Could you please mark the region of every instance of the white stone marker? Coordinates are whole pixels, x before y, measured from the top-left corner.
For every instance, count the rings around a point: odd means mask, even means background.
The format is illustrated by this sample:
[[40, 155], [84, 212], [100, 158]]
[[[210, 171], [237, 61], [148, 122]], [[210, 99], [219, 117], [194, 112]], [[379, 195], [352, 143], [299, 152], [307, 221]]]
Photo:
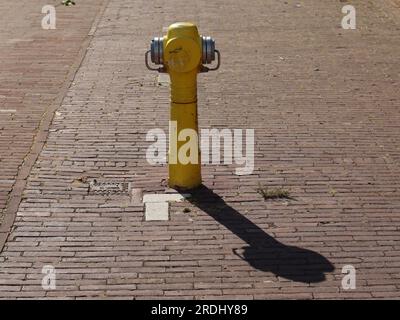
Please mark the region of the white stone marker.
[[147, 202], [149, 203], [145, 203], [145, 220], [148, 221], [168, 221], [169, 219], [169, 203], [167, 202]]

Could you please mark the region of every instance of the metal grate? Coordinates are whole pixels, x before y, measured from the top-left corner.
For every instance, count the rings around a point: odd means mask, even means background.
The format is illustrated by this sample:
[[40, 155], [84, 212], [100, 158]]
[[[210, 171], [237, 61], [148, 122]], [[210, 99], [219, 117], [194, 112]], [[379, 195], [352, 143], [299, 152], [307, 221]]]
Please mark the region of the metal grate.
[[109, 195], [107, 194], [127, 195], [129, 191], [129, 183], [125, 182], [107, 181], [95, 179], [89, 181], [89, 193], [94, 194]]

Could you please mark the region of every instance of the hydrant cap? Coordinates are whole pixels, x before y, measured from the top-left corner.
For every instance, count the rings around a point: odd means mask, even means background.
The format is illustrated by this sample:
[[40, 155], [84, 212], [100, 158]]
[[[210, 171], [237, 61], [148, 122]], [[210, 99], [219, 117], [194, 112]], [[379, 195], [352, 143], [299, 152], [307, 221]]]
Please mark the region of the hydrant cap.
[[201, 56], [200, 50], [200, 46], [193, 40], [189, 38], [173, 38], [167, 42], [165, 50], [165, 62], [170, 70], [177, 72], [188, 72], [194, 69], [198, 68]]
[[201, 40], [197, 28], [194, 24], [186, 22], [178, 22], [169, 26], [167, 36], [167, 41], [165, 46], [164, 61], [172, 71], [179, 72], [187, 72], [192, 70], [198, 68], [202, 54], [201, 51]]
[[197, 27], [195, 24], [188, 22], [178, 22], [171, 24], [168, 28], [167, 38], [171, 38], [179, 36], [186, 36], [194, 39], [198, 37], [199, 37], [199, 35]]
[[168, 27], [167, 40], [165, 47], [165, 62], [170, 70], [177, 72], [187, 72], [192, 70], [198, 68], [201, 57], [201, 45], [199, 32], [195, 24], [188, 22], [177, 22], [172, 24]]

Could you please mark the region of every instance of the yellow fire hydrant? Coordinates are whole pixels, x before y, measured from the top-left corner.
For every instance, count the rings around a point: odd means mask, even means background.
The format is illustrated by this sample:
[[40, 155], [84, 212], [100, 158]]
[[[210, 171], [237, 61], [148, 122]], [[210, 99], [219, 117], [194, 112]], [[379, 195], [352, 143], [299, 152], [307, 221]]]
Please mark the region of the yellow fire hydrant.
[[[151, 42], [151, 49], [146, 52], [145, 59], [147, 68], [155, 71], [168, 73], [170, 77], [171, 99], [169, 140], [168, 162], [169, 170], [169, 187], [183, 189], [191, 189], [201, 185], [201, 161], [198, 135], [197, 100], [197, 74], [201, 72], [213, 71], [219, 68], [221, 59], [219, 51], [215, 49], [215, 42], [211, 37], [200, 36], [196, 25], [186, 22], [180, 22], [170, 25], [166, 36], [154, 38]], [[195, 149], [191, 148], [189, 152], [195, 152], [194, 161], [187, 163], [180, 158], [181, 147], [186, 143], [185, 129], [193, 130], [196, 134]], [[163, 65], [158, 68], [149, 67], [148, 56], [150, 52], [153, 64]], [[203, 65], [212, 63], [218, 55], [217, 67], [209, 68]]]

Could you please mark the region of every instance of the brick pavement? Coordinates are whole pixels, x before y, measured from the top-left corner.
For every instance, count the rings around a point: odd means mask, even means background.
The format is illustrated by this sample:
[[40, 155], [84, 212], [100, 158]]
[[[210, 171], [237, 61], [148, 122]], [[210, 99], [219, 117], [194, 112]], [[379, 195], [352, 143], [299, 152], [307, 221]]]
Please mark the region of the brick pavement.
[[[226, 1], [156, 1], [151, 6], [146, 0], [110, 0], [98, 26], [84, 60], [51, 125], [48, 139], [30, 174], [12, 231], [0, 257], [0, 297], [7, 298], [197, 298], [315, 298], [400, 298], [399, 180], [400, 176], [399, 101], [399, 25], [387, 11], [387, 7], [376, 1], [352, 1], [358, 12], [358, 30], [346, 31], [340, 28], [342, 1], [272, 1], [250, 0], [245, 3]], [[199, 24], [201, 33], [213, 35], [224, 57], [220, 71], [199, 76], [199, 125], [203, 128], [254, 128], [256, 132], [255, 172], [248, 176], [235, 176], [233, 165], [203, 166], [204, 187], [198, 190], [189, 201], [171, 204], [170, 221], [144, 222], [143, 204], [133, 203], [128, 195], [100, 195], [89, 192], [89, 180], [95, 178], [129, 183], [145, 192], [163, 192], [166, 166], [149, 166], [145, 159], [147, 130], [158, 127], [167, 130], [168, 110], [168, 88], [156, 84], [156, 75], [144, 68], [143, 55], [151, 38], [160, 34], [163, 27], [180, 20], [191, 20]], [[290, 190], [293, 200], [265, 201], [256, 191], [259, 182], [269, 186], [283, 186]], [[341, 288], [342, 267], [349, 264], [357, 269], [357, 289], [345, 291]], [[57, 272], [57, 290], [42, 290], [42, 265], [55, 265]]]
[[[0, 147], [0, 245], [1, 248], [6, 234], [9, 230], [25, 184], [26, 178], [46, 138], [48, 125], [54, 112], [54, 108], [58, 106], [80, 62], [92, 23], [101, 6], [101, 1], [89, 0], [72, 7], [61, 6], [61, 1], [22, 0], [16, 2], [0, 1], [0, 8], [1, 17], [0, 24]], [[41, 13], [42, 7], [47, 4], [56, 5], [56, 30], [43, 30], [41, 26], [42, 19], [45, 15]]]

